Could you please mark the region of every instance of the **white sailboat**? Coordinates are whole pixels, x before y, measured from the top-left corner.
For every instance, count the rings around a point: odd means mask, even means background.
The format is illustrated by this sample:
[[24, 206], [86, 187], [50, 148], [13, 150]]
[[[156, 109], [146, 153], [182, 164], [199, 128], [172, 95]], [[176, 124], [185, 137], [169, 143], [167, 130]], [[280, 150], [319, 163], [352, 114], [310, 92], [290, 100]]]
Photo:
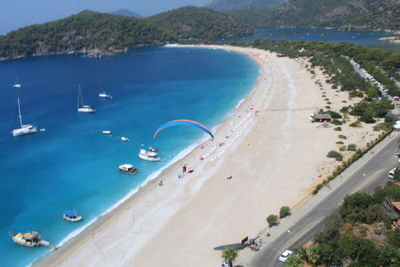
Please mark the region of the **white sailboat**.
[[94, 113], [96, 110], [92, 107], [91, 106], [82, 104], [83, 102], [82, 92], [81, 91], [80, 86], [79, 84], [78, 92], [77, 109], [78, 112], [85, 113]]
[[29, 124], [25, 124], [25, 126], [22, 122], [22, 116], [20, 106], [20, 101], [18, 97], [17, 101], [18, 105], [18, 113], [20, 128], [14, 129], [12, 132], [13, 136], [17, 136], [30, 134], [38, 132], [37, 131], [37, 127], [33, 125]]

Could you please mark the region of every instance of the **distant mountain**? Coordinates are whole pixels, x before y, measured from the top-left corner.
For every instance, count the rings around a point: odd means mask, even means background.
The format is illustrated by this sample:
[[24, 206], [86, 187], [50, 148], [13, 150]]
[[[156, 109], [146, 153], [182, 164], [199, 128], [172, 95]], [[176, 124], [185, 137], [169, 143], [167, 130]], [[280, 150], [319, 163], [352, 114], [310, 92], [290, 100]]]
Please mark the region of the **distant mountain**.
[[223, 38], [229, 38], [251, 33], [253, 30], [249, 28], [230, 15], [218, 12], [209, 8], [200, 8], [198, 7], [188, 6], [155, 15], [146, 19], [153, 24], [163, 28], [166, 31], [176, 35], [180, 39], [196, 39], [203, 42], [212, 41]]
[[130, 17], [143, 18], [143, 16], [137, 13], [136, 13], [124, 8], [125, 9], [119, 9], [112, 12], [111, 13], [111, 14], [118, 15], [128, 16]]
[[273, 7], [277, 6], [283, 3], [289, 1], [287, 0], [214, 0], [209, 4], [206, 6], [208, 7], [218, 11], [223, 11], [234, 10], [245, 9], [251, 7], [262, 7], [266, 8]]
[[175, 40], [174, 36], [153, 25], [142, 19], [131, 17], [101, 13], [90, 11], [84, 11], [76, 15], [52, 22], [24, 27], [0, 37], [0, 58], [12, 58], [26, 56], [59, 53], [75, 52], [88, 50], [97, 49], [104, 54], [111, 54], [117, 51], [140, 45], [148, 45], [161, 44], [166, 42]]
[[328, 27], [341, 28], [374, 29], [378, 30], [387, 29], [400, 29], [400, 0], [292, 0], [274, 8], [252, 8], [245, 10], [233, 11], [227, 12], [244, 23], [256, 27], [275, 27], [279, 28], [290, 27]]

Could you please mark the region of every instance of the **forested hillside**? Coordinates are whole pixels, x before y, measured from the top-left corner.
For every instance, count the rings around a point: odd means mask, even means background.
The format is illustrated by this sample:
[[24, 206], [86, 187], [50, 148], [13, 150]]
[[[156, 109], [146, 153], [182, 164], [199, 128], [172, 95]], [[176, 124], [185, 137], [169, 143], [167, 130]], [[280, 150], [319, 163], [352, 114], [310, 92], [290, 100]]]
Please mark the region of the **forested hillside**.
[[65, 53], [71, 51], [77, 51], [93, 49], [98, 49], [104, 53], [112, 53], [119, 50], [145, 44], [159, 44], [168, 41], [174, 40], [173, 36], [164, 32], [159, 28], [140, 19], [132, 17], [100, 13], [89, 11], [85, 11], [71, 17], [47, 23], [25, 27], [0, 37], [0, 57], [7, 58], [55, 53]]
[[251, 7], [274, 7], [279, 5], [287, 1], [288, 0], [214, 0], [209, 4], [208, 3], [207, 7], [220, 11], [234, 10], [245, 9]]
[[253, 30], [247, 27], [232, 16], [212, 10], [208, 8], [200, 8], [189, 6], [158, 14], [149, 18], [148, 21], [163, 28], [166, 31], [177, 36], [180, 39], [196, 39], [205, 42], [247, 34], [252, 32]]
[[184, 39], [195, 40], [201, 42], [211, 42], [230, 37], [242, 35], [253, 32], [231, 16], [207, 8], [185, 7], [156, 15], [146, 19], [87, 11], [57, 21], [25, 27], [11, 32], [4, 36], [0, 36], [0, 59], [13, 58], [27, 56], [95, 50], [102, 54], [112, 54], [119, 51], [142, 45], [157, 45]]
[[345, 28], [368, 29], [400, 29], [400, 0], [292, 0], [275, 8], [253, 8], [227, 12], [231, 15], [250, 26], [255, 27], [275, 27], [279, 28], [296, 27], [324, 27]]

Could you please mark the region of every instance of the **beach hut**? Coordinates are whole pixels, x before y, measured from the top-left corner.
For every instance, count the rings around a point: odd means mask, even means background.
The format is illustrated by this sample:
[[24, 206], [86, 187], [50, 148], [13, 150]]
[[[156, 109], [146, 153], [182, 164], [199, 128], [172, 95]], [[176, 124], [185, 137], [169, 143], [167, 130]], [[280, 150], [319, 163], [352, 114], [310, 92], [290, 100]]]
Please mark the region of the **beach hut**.
[[331, 120], [332, 119], [330, 114], [326, 113], [316, 112], [318, 113], [313, 113], [311, 116], [312, 123], [313, 122], [330, 122]]

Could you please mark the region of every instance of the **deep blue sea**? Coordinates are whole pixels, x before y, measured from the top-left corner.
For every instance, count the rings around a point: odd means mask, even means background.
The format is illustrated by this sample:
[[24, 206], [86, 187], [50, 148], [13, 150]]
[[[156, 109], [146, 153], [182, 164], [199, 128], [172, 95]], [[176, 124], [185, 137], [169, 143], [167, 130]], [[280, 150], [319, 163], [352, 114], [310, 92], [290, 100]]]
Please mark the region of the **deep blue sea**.
[[[69, 55], [36, 57], [4, 62], [0, 62], [0, 212], [0, 266], [25, 266], [50, 250], [46, 248], [26, 248], [15, 245], [8, 236], [9, 232], [41, 230], [44, 239], [56, 245], [73, 232], [106, 211], [118, 201], [143, 183], [150, 176], [174, 160], [179, 153], [198, 140], [206, 136], [195, 127], [172, 127], [161, 132], [156, 139], [152, 139], [152, 132], [161, 124], [170, 120], [184, 118], [200, 121], [211, 128], [219, 124], [255, 84], [259, 71], [255, 63], [246, 56], [219, 50], [188, 48], [152, 47], [134, 49], [126, 53], [98, 60]], [[34, 124], [47, 131], [27, 136], [13, 137], [10, 131], [17, 126], [17, 97], [20, 97], [23, 121]], [[146, 162], [139, 159], [137, 154], [142, 145], [158, 147], [164, 161], [156, 163]], [[79, 114], [76, 109], [79, 83], [81, 87], [85, 104], [94, 105], [97, 110], [95, 114]], [[62, 212], [69, 209], [77, 211], [85, 217], [83, 222], [73, 224], [62, 220]], [[123, 163], [133, 163], [140, 171], [136, 176], [119, 173], [117, 166]], [[101, 87], [113, 95], [113, 99], [99, 99], [98, 94]], [[17, 79], [22, 84], [22, 88], [11, 88]], [[102, 135], [102, 130], [112, 130], [112, 136]], [[120, 136], [128, 137], [130, 142], [121, 142]]]

